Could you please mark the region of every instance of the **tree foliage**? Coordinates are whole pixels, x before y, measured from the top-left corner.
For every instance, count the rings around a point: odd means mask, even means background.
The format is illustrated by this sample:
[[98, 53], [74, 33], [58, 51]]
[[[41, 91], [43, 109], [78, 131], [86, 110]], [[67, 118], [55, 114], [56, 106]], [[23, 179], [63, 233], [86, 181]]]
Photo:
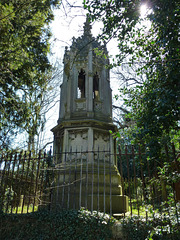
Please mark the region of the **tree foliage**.
[[[41, 106], [40, 105], [43, 91], [47, 88], [47, 74], [50, 74], [51, 68], [47, 55], [50, 49], [49, 40], [51, 36], [49, 24], [53, 19], [52, 7], [57, 5], [59, 1], [55, 0], [9, 0], [11, 1], [2, 0], [0, 4], [0, 120], [0, 129], [1, 133], [0, 138], [0, 147], [8, 147], [10, 139], [10, 136], [14, 135], [19, 129], [25, 130], [30, 129], [32, 120], [34, 122], [32, 131], [36, 132], [41, 117], [39, 114]], [[32, 115], [37, 115], [34, 121]]]
[[[149, 9], [144, 19], [140, 15], [140, 5], [146, 1], [116, 0], [100, 1], [84, 0], [84, 6], [89, 12], [88, 14], [91, 21], [100, 20], [103, 22], [103, 32], [100, 38], [104, 41], [108, 41], [112, 37], [117, 39], [119, 51], [112, 66], [120, 65], [126, 59], [130, 65], [135, 64], [140, 64], [136, 74], [146, 74], [146, 80], [144, 83], [132, 88], [124, 88], [123, 93], [126, 97], [126, 103], [132, 110], [130, 116], [135, 121], [137, 126], [134, 132], [135, 136], [138, 141], [145, 141], [153, 149], [155, 155], [158, 155], [159, 142], [165, 141], [168, 142], [172, 136], [170, 136], [178, 133], [179, 101], [180, 86], [179, 81], [180, 77], [179, 68], [179, 60], [180, 60], [178, 35], [179, 29], [179, 19], [180, 3], [176, 0], [159, 0], [147, 1]], [[148, 20], [149, 27], [145, 24]]]

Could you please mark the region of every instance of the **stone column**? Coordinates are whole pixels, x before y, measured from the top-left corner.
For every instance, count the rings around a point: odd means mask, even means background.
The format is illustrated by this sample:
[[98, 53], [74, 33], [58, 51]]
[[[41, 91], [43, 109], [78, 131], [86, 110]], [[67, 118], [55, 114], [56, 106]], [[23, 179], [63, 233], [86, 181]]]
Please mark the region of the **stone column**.
[[72, 74], [73, 78], [72, 89], [71, 104], [72, 102], [72, 112], [75, 112], [76, 110], [76, 104], [75, 99], [77, 99], [77, 95], [78, 81], [78, 71], [76, 67], [74, 66], [73, 65]]
[[[114, 153], [114, 140], [111, 134], [110, 135], [110, 152], [113, 153]], [[115, 161], [114, 156], [113, 154], [111, 157], [111, 164], [114, 165], [115, 165]]]
[[88, 84], [87, 95], [87, 107], [88, 117], [93, 117], [93, 64], [92, 60], [93, 62], [92, 46], [90, 44], [88, 55], [88, 73], [87, 80]]
[[[68, 131], [66, 128], [64, 131], [63, 144], [63, 152], [70, 151], [70, 146], [68, 146], [68, 134], [69, 136]], [[61, 159], [64, 159], [64, 155], [63, 158]]]
[[67, 85], [67, 90], [68, 88], [67, 95], [67, 113], [65, 117], [65, 119], [66, 119], [70, 118], [70, 114], [71, 100], [71, 87], [72, 77], [70, 74], [70, 77], [66, 80], [68, 80]]
[[88, 146], [87, 146], [89, 154], [88, 155], [88, 161], [91, 162], [93, 157], [93, 153], [90, 152], [92, 151], [94, 146], [93, 147], [94, 139], [93, 130], [90, 126], [88, 129]]

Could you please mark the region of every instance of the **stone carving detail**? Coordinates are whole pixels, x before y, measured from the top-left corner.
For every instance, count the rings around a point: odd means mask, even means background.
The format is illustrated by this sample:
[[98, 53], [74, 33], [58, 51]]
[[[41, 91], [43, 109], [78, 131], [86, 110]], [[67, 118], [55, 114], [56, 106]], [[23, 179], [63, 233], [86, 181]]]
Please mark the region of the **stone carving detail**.
[[84, 132], [83, 134], [82, 132], [82, 139], [87, 139], [88, 138], [87, 133], [88, 132]]
[[69, 134], [69, 140], [71, 141], [75, 139], [76, 137], [75, 133], [73, 132]]
[[94, 101], [94, 110], [97, 111], [102, 111], [102, 102], [98, 101]]
[[72, 152], [80, 151], [83, 150], [81, 151], [85, 151], [88, 149], [83, 149], [87, 146], [88, 134], [87, 130], [77, 130], [75, 131], [69, 131], [69, 146], [73, 147], [72, 148]]
[[109, 134], [101, 132], [95, 132], [94, 135], [94, 146], [95, 152], [96, 150], [97, 152], [99, 147], [99, 151], [104, 151], [104, 150], [107, 151], [109, 150], [109, 146], [110, 138]]
[[94, 140], [102, 139], [104, 142], [109, 142], [109, 134], [101, 132], [95, 132], [94, 135]]
[[[108, 153], [109, 149], [110, 145], [109, 146], [110, 142], [110, 137], [108, 133], [99, 132], [95, 132], [94, 135], [94, 149], [95, 151], [94, 156], [94, 160], [97, 161], [98, 161], [99, 158], [99, 161], [108, 162], [109, 162], [109, 151]], [[98, 151], [99, 149], [99, 153]]]
[[76, 100], [76, 110], [79, 111], [85, 111], [86, 109], [86, 100], [84, 100], [80, 99], [82, 100]]

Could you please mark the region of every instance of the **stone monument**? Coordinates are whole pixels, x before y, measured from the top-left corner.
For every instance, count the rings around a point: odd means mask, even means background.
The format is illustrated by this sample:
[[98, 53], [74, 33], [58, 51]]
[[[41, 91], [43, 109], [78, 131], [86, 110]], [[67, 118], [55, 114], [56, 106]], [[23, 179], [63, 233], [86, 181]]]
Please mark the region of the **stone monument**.
[[[121, 182], [121, 178], [116, 167], [116, 143], [109, 131], [116, 132], [116, 127], [112, 121], [112, 91], [110, 87], [110, 79], [109, 70], [106, 66], [109, 64], [108, 53], [105, 44], [101, 45], [91, 34], [91, 26], [87, 18], [84, 27], [84, 32], [82, 36], [76, 39], [74, 37], [70, 50], [66, 47], [63, 61], [64, 65], [63, 79], [63, 83], [61, 84], [60, 107], [58, 123], [52, 130], [54, 134], [54, 154], [56, 164], [64, 164], [64, 168], [67, 168], [68, 162], [79, 161], [86, 161], [87, 164], [76, 166], [75, 175], [76, 180], [71, 175], [71, 184], [69, 181], [69, 170], [66, 169], [63, 174], [56, 176], [56, 184], [63, 186], [56, 194], [56, 203], [63, 199], [63, 204], [68, 201], [68, 206], [71, 206], [71, 197], [66, 195], [71, 193], [67, 188], [74, 182], [76, 182], [76, 194], [83, 196], [77, 199], [76, 209], [79, 205], [92, 209], [104, 211], [116, 213], [128, 210], [128, 200], [126, 196], [122, 196]], [[85, 179], [89, 180], [87, 184], [81, 186], [77, 184], [76, 179]], [[93, 184], [92, 181], [92, 172], [86, 170], [88, 165], [90, 170], [93, 163]], [[96, 49], [100, 50], [105, 57], [96, 54]], [[66, 154], [61, 154], [70, 152], [68, 159]], [[71, 168], [71, 173], [74, 177], [73, 172]], [[108, 186], [110, 180], [111, 187]], [[87, 186], [89, 190], [86, 194]], [[95, 199], [98, 198], [98, 203]], [[72, 204], [75, 204], [75, 199]]]

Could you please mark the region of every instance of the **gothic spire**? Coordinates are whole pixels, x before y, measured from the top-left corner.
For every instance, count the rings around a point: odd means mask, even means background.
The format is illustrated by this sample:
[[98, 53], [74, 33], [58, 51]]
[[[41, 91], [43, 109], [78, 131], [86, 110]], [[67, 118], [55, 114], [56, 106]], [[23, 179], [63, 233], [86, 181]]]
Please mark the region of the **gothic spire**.
[[86, 18], [86, 22], [84, 24], [84, 28], [83, 26], [84, 30], [84, 35], [87, 36], [92, 36], [91, 33], [91, 31], [92, 27], [88, 18], [88, 15]]

